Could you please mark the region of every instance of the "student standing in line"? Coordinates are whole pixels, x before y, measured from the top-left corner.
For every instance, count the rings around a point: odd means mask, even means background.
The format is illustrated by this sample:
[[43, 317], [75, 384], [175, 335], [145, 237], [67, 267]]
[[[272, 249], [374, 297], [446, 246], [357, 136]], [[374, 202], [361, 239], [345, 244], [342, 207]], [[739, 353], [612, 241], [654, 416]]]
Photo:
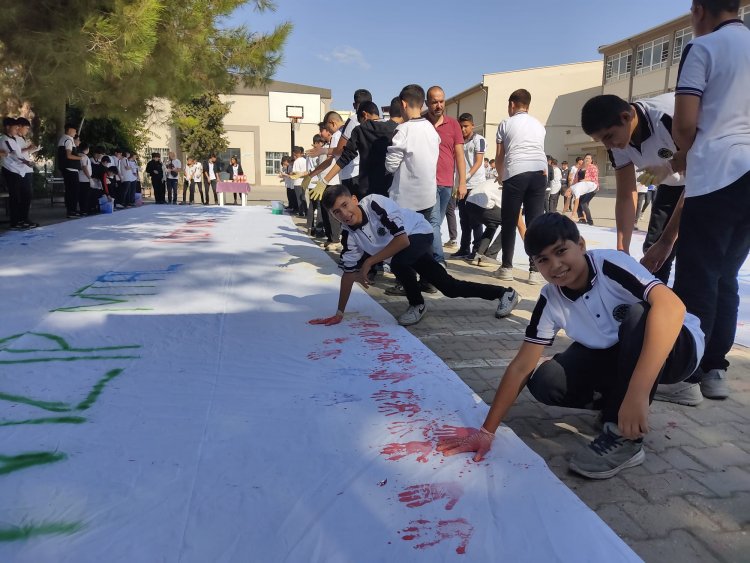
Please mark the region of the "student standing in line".
[[562, 172], [558, 166], [558, 162], [555, 158], [551, 158], [552, 173], [550, 177], [549, 189], [548, 197], [547, 212], [557, 212], [559, 198], [562, 187], [562, 179], [563, 175]]
[[300, 146], [294, 146], [292, 157], [291, 173], [294, 191], [297, 202], [297, 216], [306, 218], [307, 214], [306, 188], [302, 185], [304, 176], [307, 172], [307, 161], [304, 155], [304, 148]]
[[78, 200], [78, 172], [80, 168], [80, 158], [76, 153], [74, 138], [76, 136], [77, 130], [75, 126], [71, 124], [66, 124], [64, 129], [65, 133], [61, 137], [58, 142], [57, 151], [57, 165], [63, 177], [65, 188], [65, 202], [68, 218], [76, 218], [80, 216], [77, 208]]
[[[177, 204], [177, 192], [180, 173], [182, 169], [182, 165], [181, 161], [177, 159], [174, 152], [170, 151], [168, 155], [168, 160], [166, 164], [166, 179], [167, 199], [167, 203]], [[183, 202], [184, 200], [184, 190], [183, 192]]]
[[18, 134], [16, 138], [24, 163], [23, 174], [21, 182], [19, 209], [21, 223], [27, 228], [35, 228], [41, 225], [31, 220], [29, 216], [33, 192], [33, 156], [40, 148], [32, 143], [28, 138], [30, 128], [31, 124], [29, 120], [23, 117], [18, 117], [16, 121], [18, 125]]
[[472, 190], [486, 182], [486, 174], [483, 165], [486, 148], [486, 139], [474, 131], [473, 115], [465, 113], [458, 118], [464, 143], [463, 147], [466, 175], [466, 197], [457, 200], [461, 230], [461, 238], [458, 251], [450, 257], [454, 258], [473, 259], [482, 235], [482, 224], [475, 221], [468, 211], [466, 205], [466, 201]]
[[83, 216], [88, 216], [91, 211], [91, 189], [92, 167], [91, 159], [88, 156], [90, 148], [88, 144], [82, 142], [78, 147], [78, 153], [81, 158], [80, 162], [81, 166], [80, 170], [78, 171], [79, 187], [78, 195], [79, 207]]
[[154, 192], [155, 204], [162, 204], [166, 203], [165, 198], [166, 188], [165, 190], [164, 170], [164, 166], [161, 160], [161, 154], [157, 152], [152, 152], [151, 156], [152, 158], [146, 166], [146, 173], [149, 175]]
[[[229, 181], [233, 181], [239, 176], [244, 176], [244, 172], [241, 165], [235, 155], [230, 158], [230, 164], [228, 170], [229, 177]], [[238, 205], [238, 196], [241, 202], [241, 195], [233, 192], [233, 201], [234, 205]]]
[[578, 170], [577, 174], [579, 181], [571, 187], [572, 194], [575, 198], [571, 212], [574, 217], [577, 214], [579, 218], [578, 223], [583, 224], [594, 225], [593, 220], [589, 206], [590, 202], [599, 190], [599, 178], [598, 167], [594, 163], [592, 154], [586, 154], [583, 161], [582, 167]]
[[16, 139], [18, 131], [18, 124], [16, 118], [6, 116], [3, 120], [4, 134], [0, 139], [4, 155], [2, 161], [2, 176], [9, 195], [10, 229], [15, 230], [22, 230], [24, 227], [21, 221], [21, 188], [24, 171], [24, 164], [21, 159], [21, 152]]
[[693, 0], [691, 14], [694, 38], [684, 49], [680, 63], [675, 94], [675, 110], [672, 132], [678, 151], [673, 159], [673, 168], [678, 171], [686, 170], [685, 196], [679, 229], [674, 290], [699, 319], [707, 340], [706, 351], [697, 374], [703, 396], [713, 399], [724, 399], [730, 395], [727, 379], [728, 362], [726, 356], [732, 347], [736, 331], [739, 304], [738, 273], [750, 250], [750, 94], [750, 31], [738, 17], [739, 0]]

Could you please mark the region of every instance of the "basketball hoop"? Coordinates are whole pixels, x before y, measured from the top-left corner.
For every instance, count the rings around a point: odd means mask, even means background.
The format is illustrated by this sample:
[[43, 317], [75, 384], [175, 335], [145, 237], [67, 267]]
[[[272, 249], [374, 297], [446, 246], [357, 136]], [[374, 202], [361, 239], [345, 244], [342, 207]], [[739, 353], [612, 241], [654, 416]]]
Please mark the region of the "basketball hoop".
[[291, 126], [295, 133], [299, 131], [301, 123], [301, 118], [297, 117], [290, 117]]
[[290, 121], [291, 152], [294, 152], [295, 142], [295, 133], [299, 132], [301, 121], [304, 116], [304, 107], [296, 105], [286, 105], [286, 116]]

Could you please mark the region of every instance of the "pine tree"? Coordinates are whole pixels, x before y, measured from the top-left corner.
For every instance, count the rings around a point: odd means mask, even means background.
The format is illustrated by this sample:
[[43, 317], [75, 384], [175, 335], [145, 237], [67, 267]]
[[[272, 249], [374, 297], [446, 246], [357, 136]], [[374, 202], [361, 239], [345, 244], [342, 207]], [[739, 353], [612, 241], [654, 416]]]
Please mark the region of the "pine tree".
[[173, 122], [177, 128], [182, 150], [188, 155], [204, 161], [212, 153], [218, 153], [227, 149], [229, 145], [223, 124], [223, 120], [230, 109], [230, 104], [221, 101], [217, 93], [206, 93], [185, 103], [177, 105], [172, 112]]

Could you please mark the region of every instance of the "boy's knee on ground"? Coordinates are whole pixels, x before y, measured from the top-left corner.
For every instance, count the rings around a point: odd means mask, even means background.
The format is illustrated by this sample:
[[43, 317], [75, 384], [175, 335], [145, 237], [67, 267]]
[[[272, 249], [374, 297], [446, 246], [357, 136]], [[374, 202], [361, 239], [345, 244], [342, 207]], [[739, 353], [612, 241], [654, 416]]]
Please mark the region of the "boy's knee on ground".
[[561, 386], [561, 381], [564, 380], [564, 371], [558, 363], [553, 360], [548, 360], [539, 365], [526, 384], [529, 391], [535, 399], [544, 404], [551, 405], [560, 405], [566, 389]]

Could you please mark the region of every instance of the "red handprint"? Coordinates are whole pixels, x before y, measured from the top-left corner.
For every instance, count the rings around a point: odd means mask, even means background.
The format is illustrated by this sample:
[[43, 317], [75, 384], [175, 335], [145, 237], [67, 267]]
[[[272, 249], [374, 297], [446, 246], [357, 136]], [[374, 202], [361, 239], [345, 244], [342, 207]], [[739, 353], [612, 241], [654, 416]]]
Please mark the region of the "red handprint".
[[377, 381], [389, 381], [392, 383], [400, 383], [415, 376], [411, 373], [397, 372], [391, 372], [387, 370], [383, 369], [384, 370], [379, 370], [372, 373], [368, 376], [371, 379]]
[[411, 441], [406, 443], [390, 443], [383, 447], [381, 454], [385, 455], [389, 461], [397, 461], [409, 455], [420, 454], [417, 458], [418, 462], [426, 463], [428, 459], [428, 455], [432, 452], [432, 442], [427, 442]]
[[390, 416], [402, 413], [411, 413], [406, 416], [409, 418], [419, 413], [422, 409], [416, 403], [407, 403], [392, 401], [394, 402], [385, 402], [378, 407], [379, 412], [385, 413], [385, 416]]
[[336, 343], [337, 344], [341, 344], [347, 341], [349, 339], [344, 337], [338, 337], [340, 338], [335, 338], [327, 339], [322, 342], [325, 344], [332, 344]]
[[360, 331], [358, 334], [363, 337], [385, 337], [389, 336], [389, 333], [381, 331], [367, 330], [363, 330], [365, 331]]
[[475, 429], [470, 427], [460, 427], [449, 425], [442, 425], [441, 427], [433, 429], [433, 437], [438, 440], [446, 438], [464, 438], [476, 432]]
[[392, 390], [394, 391], [384, 390], [380, 390], [372, 394], [372, 398], [376, 401], [395, 400], [399, 399], [416, 400], [421, 399], [410, 389], [403, 391]]
[[412, 357], [410, 354], [389, 352], [384, 352], [378, 355], [378, 359], [382, 362], [395, 362], [404, 364], [408, 364], [412, 362]]
[[[413, 419], [415, 420], [394, 421], [387, 426], [388, 430], [392, 435], [396, 435], [401, 439], [413, 431], [422, 429], [422, 433], [426, 438], [429, 433], [430, 423], [425, 419]], [[426, 426], [422, 427], [421, 423], [426, 423]]]
[[334, 359], [338, 357], [342, 352], [339, 348], [334, 350], [330, 350], [317, 352], [312, 352], [307, 355], [308, 359], [313, 360], [319, 360], [325, 358], [329, 358]]
[[450, 510], [454, 507], [463, 494], [463, 489], [459, 484], [450, 482], [442, 483], [414, 485], [406, 488], [403, 492], [399, 493], [399, 501], [405, 503], [409, 508], [419, 507], [437, 500], [444, 499], [448, 499], [445, 509]]
[[455, 549], [457, 554], [464, 554], [473, 533], [474, 527], [462, 518], [452, 520], [439, 520], [436, 525], [431, 521], [422, 519], [410, 522], [410, 526], [403, 529], [406, 534], [401, 537], [404, 541], [425, 540], [413, 546], [416, 549], [422, 549], [433, 546], [444, 540], [456, 538], [460, 540], [459, 546]]
[[389, 348], [397, 342], [397, 340], [392, 338], [380, 337], [370, 337], [365, 339], [365, 342], [371, 346], [371, 349], [376, 349], [385, 350]]

